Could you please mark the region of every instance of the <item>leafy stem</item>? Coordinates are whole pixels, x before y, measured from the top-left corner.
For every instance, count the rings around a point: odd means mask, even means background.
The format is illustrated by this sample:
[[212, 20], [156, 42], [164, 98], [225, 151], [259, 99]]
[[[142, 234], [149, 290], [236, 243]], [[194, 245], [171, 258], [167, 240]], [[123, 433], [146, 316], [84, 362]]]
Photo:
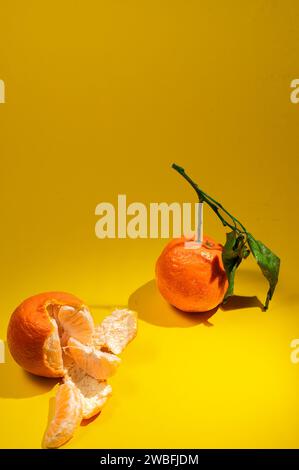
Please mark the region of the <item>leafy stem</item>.
[[[173, 162], [172, 168], [178, 172], [186, 180], [187, 180], [196, 192], [198, 196], [200, 202], [206, 202], [210, 207], [216, 214], [221, 221], [224, 226], [228, 226], [233, 230], [239, 233], [243, 233], [247, 234], [247, 231], [243, 224], [235, 217], [231, 214], [218, 202], [199, 188], [199, 186], [188, 176], [183, 168], [174, 163]], [[227, 221], [222, 215], [219, 211], [220, 210], [225, 213], [231, 219], [232, 223]], [[238, 224], [241, 229], [238, 228]]]

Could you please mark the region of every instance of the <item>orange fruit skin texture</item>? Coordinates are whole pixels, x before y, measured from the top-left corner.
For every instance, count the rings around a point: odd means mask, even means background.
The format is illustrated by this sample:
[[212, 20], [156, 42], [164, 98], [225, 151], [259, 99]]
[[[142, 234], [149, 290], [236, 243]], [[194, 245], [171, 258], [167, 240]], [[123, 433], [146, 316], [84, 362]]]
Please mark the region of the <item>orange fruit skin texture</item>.
[[59, 377], [63, 376], [63, 371], [56, 373], [44, 363], [44, 354], [43, 347], [47, 337], [51, 334], [52, 328], [49, 315], [46, 309], [47, 305], [52, 304], [73, 306], [78, 309], [84, 304], [81, 300], [71, 294], [60, 292], [46, 292], [28, 298], [19, 305], [12, 314], [8, 327], [7, 340], [10, 352], [17, 363], [26, 370], [36, 375], [48, 377]]
[[156, 278], [158, 287], [162, 295], [170, 304], [179, 309], [186, 312], [205, 312], [214, 308], [222, 302], [226, 291], [228, 287], [228, 280], [223, 266], [222, 257], [223, 246], [207, 236], [203, 236], [203, 244], [195, 248], [186, 248], [184, 244], [191, 239], [181, 238], [172, 240], [166, 246], [157, 261], [156, 266]]

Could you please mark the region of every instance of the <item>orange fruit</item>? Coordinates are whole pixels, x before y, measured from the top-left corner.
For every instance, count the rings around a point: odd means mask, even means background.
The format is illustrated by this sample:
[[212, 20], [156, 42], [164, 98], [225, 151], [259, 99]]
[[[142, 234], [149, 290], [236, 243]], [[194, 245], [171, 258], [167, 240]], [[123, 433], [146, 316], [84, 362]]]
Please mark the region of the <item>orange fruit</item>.
[[49, 426], [45, 435], [44, 442], [45, 447], [52, 448], [57, 448], [64, 444], [73, 436], [76, 429], [79, 425], [82, 419], [82, 404], [80, 394], [77, 388], [72, 381], [65, 381], [67, 382], [59, 386], [58, 391], [56, 395], [54, 416]]
[[[59, 318], [59, 310], [65, 306], [71, 307], [76, 312], [80, 312], [80, 308], [84, 308], [83, 302], [71, 294], [60, 292], [47, 292], [30, 297], [21, 303], [12, 314], [8, 327], [7, 338], [9, 348], [12, 355], [16, 362], [26, 370], [34, 374], [47, 377], [62, 377], [64, 374], [60, 338], [61, 330], [64, 330], [63, 325], [66, 324], [66, 333], [71, 330], [74, 335], [74, 323], [72, 330], [69, 324], [73, 322], [65, 320], [66, 313], [64, 312], [61, 324], [57, 323], [57, 314]], [[90, 319], [85, 320], [85, 316], [78, 314], [80, 320], [77, 325], [78, 337], [82, 328], [88, 329], [86, 323], [90, 324]]]
[[56, 398], [55, 413], [46, 433], [44, 443], [46, 447], [56, 448], [61, 446], [71, 438], [82, 419], [89, 419], [100, 412], [113, 391], [105, 379], [113, 375], [122, 360], [111, 351], [121, 352], [128, 343], [135, 337], [137, 329], [136, 313], [126, 309], [115, 311], [103, 321], [101, 325], [95, 328], [92, 316], [88, 309], [81, 300], [70, 294], [59, 292], [50, 292], [36, 295], [27, 299], [19, 305], [13, 313], [9, 323], [7, 336], [9, 349], [16, 362], [28, 371], [34, 374], [49, 377], [63, 377], [63, 384], [59, 386]]
[[208, 236], [204, 236], [202, 245], [200, 245], [187, 238], [174, 239], [167, 244], [157, 261], [156, 266], [156, 277], [158, 287], [162, 295], [170, 304], [183, 311], [188, 312], [204, 312], [212, 309], [219, 305], [223, 300], [226, 291], [228, 287], [228, 282], [222, 261], [222, 245], [216, 242]]

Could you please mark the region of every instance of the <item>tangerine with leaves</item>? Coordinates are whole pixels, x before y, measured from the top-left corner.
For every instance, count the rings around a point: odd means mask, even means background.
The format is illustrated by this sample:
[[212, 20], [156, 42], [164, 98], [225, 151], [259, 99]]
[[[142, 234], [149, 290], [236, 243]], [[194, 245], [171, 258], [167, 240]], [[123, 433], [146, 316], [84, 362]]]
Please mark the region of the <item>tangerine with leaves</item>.
[[[173, 164], [172, 168], [180, 174], [196, 192], [202, 210], [203, 203], [210, 207], [224, 226], [232, 230], [226, 234], [226, 242], [223, 247], [208, 237], [198, 236], [191, 246], [187, 246], [184, 239], [173, 240], [168, 244], [157, 261], [156, 268], [157, 283], [161, 293], [168, 302], [181, 310], [188, 312], [202, 312], [212, 309], [233, 295], [235, 275], [237, 269], [243, 260], [252, 254], [262, 273], [267, 280], [269, 285], [264, 307], [266, 311], [274, 293], [278, 281], [280, 268], [280, 258], [263, 243], [252, 236], [241, 222], [213, 198], [203, 191], [180, 166]], [[198, 227], [198, 233], [202, 234], [202, 220]]]

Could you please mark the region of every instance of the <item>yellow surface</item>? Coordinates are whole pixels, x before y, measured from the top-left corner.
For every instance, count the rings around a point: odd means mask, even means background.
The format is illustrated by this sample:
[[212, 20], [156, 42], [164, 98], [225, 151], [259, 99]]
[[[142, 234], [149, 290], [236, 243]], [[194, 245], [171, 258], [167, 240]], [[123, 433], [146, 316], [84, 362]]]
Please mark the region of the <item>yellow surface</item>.
[[[115, 305], [129, 305], [139, 309], [139, 335], [123, 355], [123, 364], [111, 382], [115, 393], [99, 418], [81, 429], [67, 447], [299, 447], [298, 419], [298, 388], [299, 366], [290, 362], [290, 341], [299, 337], [298, 296], [298, 140], [299, 106], [290, 102], [290, 81], [298, 77], [299, 35], [298, 31], [299, 7], [298, 1], [145, 1], [1, 1], [0, 77], [6, 84], [6, 103], [0, 105], [1, 203], [1, 336], [4, 340], [10, 313], [25, 297], [41, 291], [58, 289], [72, 292], [89, 302], [98, 321]], [[118, 194], [127, 194], [128, 202], [195, 201], [194, 193], [170, 167], [173, 160], [185, 167], [201, 186], [222, 203], [282, 258], [281, 279], [269, 312], [263, 313], [254, 299], [236, 299], [212, 315], [194, 316], [175, 313], [160, 297], [153, 282], [155, 261], [166, 240], [98, 240], [94, 232], [96, 204], [103, 201], [115, 203]], [[6, 355], [7, 362], [0, 365], [0, 447], [40, 447], [55, 383], [28, 376]], [[267, 285], [252, 261], [246, 259], [236, 279], [236, 294], [264, 299]], [[226, 234], [217, 219], [205, 209], [205, 231], [223, 243]]]

